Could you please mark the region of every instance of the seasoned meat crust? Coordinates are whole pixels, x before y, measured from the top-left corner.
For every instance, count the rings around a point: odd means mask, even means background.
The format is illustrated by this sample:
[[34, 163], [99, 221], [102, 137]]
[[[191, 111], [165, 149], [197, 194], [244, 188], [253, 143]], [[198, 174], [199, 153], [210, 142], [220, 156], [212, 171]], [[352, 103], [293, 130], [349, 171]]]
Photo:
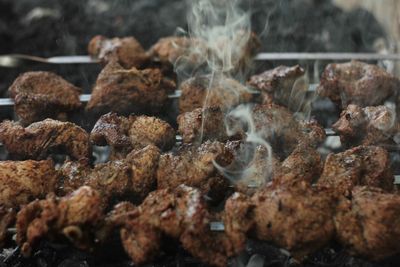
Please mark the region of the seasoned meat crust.
[[100, 59], [103, 63], [107, 63], [111, 61], [115, 61], [122, 65], [125, 68], [130, 68], [134, 67], [139, 68], [149, 61], [149, 57], [144, 49], [138, 41], [134, 37], [114, 38], [107, 38], [101, 35], [97, 35], [91, 39], [88, 45], [88, 52], [92, 57]]
[[252, 97], [251, 93], [246, 88], [237, 81], [226, 77], [214, 78], [211, 80], [211, 76], [196, 76], [198, 77], [191, 78], [185, 81], [180, 85], [181, 95], [179, 99], [179, 107], [180, 113], [188, 112], [198, 108], [215, 107], [219, 107], [223, 110], [229, 109], [241, 103], [245, 103], [250, 101]]
[[400, 142], [400, 124], [396, 116], [396, 111], [386, 106], [381, 106], [367, 107], [363, 108], [359, 106], [350, 104], [347, 108], [343, 110], [338, 121], [332, 125], [332, 129], [339, 134], [342, 144], [349, 147], [361, 144], [364, 145], [393, 145]]
[[317, 184], [325, 187], [329, 187], [341, 194], [349, 195], [353, 187], [362, 185], [374, 187], [378, 187], [388, 192], [392, 191], [394, 188], [394, 177], [390, 165], [390, 155], [385, 149], [375, 146], [360, 146], [345, 151], [345, 152], [334, 154], [329, 154], [325, 162], [324, 169]]
[[19, 206], [25, 204], [34, 199], [44, 197], [49, 193], [54, 191], [58, 178], [58, 174], [54, 167], [53, 161], [49, 160], [36, 161], [30, 160], [24, 161], [0, 161], [0, 206], [8, 208], [19, 208]]
[[335, 209], [336, 198], [328, 190], [317, 190], [305, 182], [297, 182], [289, 185], [281, 186], [271, 185], [257, 192], [250, 198], [237, 193], [227, 200], [225, 207], [224, 222], [226, 226], [225, 231], [228, 236], [236, 246], [237, 251], [241, 251], [245, 245], [246, 236], [250, 236], [257, 239], [270, 242], [291, 252], [293, 257], [299, 260], [305, 259], [304, 257], [325, 245], [330, 241], [334, 234], [334, 228], [333, 217]]
[[399, 253], [400, 249], [398, 242], [400, 238], [400, 195], [387, 193], [380, 189], [376, 188], [363, 186], [353, 188], [351, 199], [347, 199], [343, 198], [337, 209], [334, 220], [336, 228], [336, 232], [337, 238], [351, 254], [361, 256], [370, 260], [380, 260]]
[[0, 125], [0, 140], [4, 145], [13, 158], [20, 159], [44, 159], [53, 151], [57, 149], [74, 159], [89, 158], [91, 154], [91, 149], [89, 135], [84, 129], [70, 122], [62, 122], [51, 119], [47, 119], [42, 121], [34, 123], [25, 128], [15, 122], [9, 121], [3, 121]]
[[139, 149], [151, 144], [156, 146], [163, 150], [169, 150], [175, 145], [175, 130], [166, 122], [156, 117], [142, 116], [134, 116], [132, 115], [128, 117], [119, 116], [114, 113], [107, 113], [98, 120], [90, 134], [90, 136], [92, 143], [102, 146], [107, 145], [111, 146], [112, 150], [110, 158], [112, 159], [123, 158], [133, 149]]
[[232, 151], [223, 144], [218, 142], [213, 142], [207, 141], [198, 147], [193, 145], [187, 145], [182, 147], [176, 152], [172, 152], [161, 155], [157, 171], [157, 185], [159, 189], [169, 188], [173, 189], [182, 184], [200, 189], [203, 194], [207, 194], [213, 199], [217, 200], [223, 198], [226, 189], [229, 183], [218, 171], [214, 164], [214, 161], [221, 166], [227, 166], [233, 159]]
[[59, 198], [51, 194], [44, 200], [36, 200], [23, 207], [18, 213], [16, 225], [17, 231], [17, 236], [16, 240], [21, 249], [21, 253], [25, 256], [30, 256], [35, 247], [42, 238], [46, 238], [53, 240], [63, 238], [68, 240], [77, 247], [81, 249], [89, 249], [93, 247], [95, 240], [94, 235], [95, 229], [104, 217], [100, 194], [89, 187], [82, 187], [65, 197]]
[[69, 113], [76, 111], [81, 107], [81, 103], [79, 97], [81, 90], [54, 73], [41, 71], [37, 71], [35, 72], [27, 72], [20, 75], [9, 88], [10, 97], [15, 100], [15, 112], [21, 120], [21, 123], [25, 125], [48, 118], [59, 119], [66, 120]]
[[251, 76], [247, 84], [261, 91], [262, 98], [262, 102], [266, 104], [274, 103], [288, 107], [290, 99], [291, 98], [294, 85], [297, 80], [304, 75], [305, 71], [298, 65], [291, 67], [281, 65], [271, 70], [268, 70], [260, 74]]
[[357, 61], [351, 61], [351, 62], [339, 64], [329, 64], [323, 72], [319, 86], [317, 90], [320, 96], [327, 97], [331, 99], [335, 104], [341, 108], [345, 108], [347, 105], [352, 104], [358, 105], [362, 107], [371, 106], [382, 105], [388, 98], [397, 96], [400, 85], [400, 80], [377, 66]]
[[175, 89], [175, 83], [164, 78], [159, 69], [149, 69], [139, 70], [135, 68], [128, 69], [124, 69], [121, 65], [116, 62], [109, 62], [98, 76], [96, 83], [93, 89], [91, 98], [86, 107], [86, 111], [99, 115], [112, 111], [122, 115], [128, 115], [132, 113], [141, 114], [152, 114], [159, 113], [168, 101], [168, 93]]
[[211, 232], [209, 225], [211, 217], [204, 202], [202, 195], [199, 190], [181, 185], [174, 190], [166, 189], [158, 190], [151, 193], [137, 209], [136, 213], [130, 209], [131, 216], [125, 222], [121, 230], [121, 238], [126, 252], [131, 257], [135, 264], [141, 264], [151, 261], [157, 254], [162, 244], [162, 234], [180, 241], [184, 249], [204, 262], [213, 266], [226, 266], [228, 257], [232, 255], [232, 247], [228, 240], [219, 234]]
[[142, 199], [152, 190], [156, 188], [156, 171], [160, 154], [159, 148], [150, 145], [141, 149], [135, 150], [128, 154], [125, 159], [110, 161], [106, 163], [96, 164], [93, 169], [89, 164], [87, 160], [81, 161], [69, 161], [63, 164], [60, 170], [63, 177], [62, 183], [59, 187], [63, 194], [69, 193], [77, 189], [81, 186], [86, 185], [96, 190], [101, 194], [104, 205], [108, 205], [112, 197], [119, 199], [124, 198], [132, 199], [134, 197]]

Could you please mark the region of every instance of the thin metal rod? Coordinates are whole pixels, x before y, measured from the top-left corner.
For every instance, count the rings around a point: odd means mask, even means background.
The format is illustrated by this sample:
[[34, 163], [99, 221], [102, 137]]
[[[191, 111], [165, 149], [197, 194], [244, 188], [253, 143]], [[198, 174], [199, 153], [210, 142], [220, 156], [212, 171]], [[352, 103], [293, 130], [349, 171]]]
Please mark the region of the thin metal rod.
[[389, 54], [367, 53], [260, 53], [254, 58], [259, 61], [266, 60], [396, 60], [396, 61], [400, 60], [400, 54]]

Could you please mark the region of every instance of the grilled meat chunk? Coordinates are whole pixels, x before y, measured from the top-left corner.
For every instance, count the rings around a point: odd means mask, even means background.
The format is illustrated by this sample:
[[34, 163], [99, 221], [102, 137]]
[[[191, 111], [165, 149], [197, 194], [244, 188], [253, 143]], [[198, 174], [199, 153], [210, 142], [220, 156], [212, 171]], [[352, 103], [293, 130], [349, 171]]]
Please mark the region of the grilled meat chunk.
[[182, 184], [200, 189], [203, 194], [207, 194], [213, 199], [217, 200], [223, 197], [228, 185], [228, 181], [220, 174], [214, 163], [223, 167], [228, 165], [233, 159], [232, 151], [221, 143], [207, 141], [198, 147], [193, 145], [186, 145], [182, 147], [176, 152], [172, 152], [161, 155], [156, 175], [157, 177], [157, 184], [159, 189], [170, 188], [174, 189]]
[[5, 208], [4, 206], [0, 206], [0, 248], [3, 248], [7, 239], [7, 231], [9, 226], [15, 221], [16, 215], [15, 209], [11, 208]]
[[33, 199], [44, 197], [49, 193], [54, 191], [58, 178], [58, 174], [54, 167], [53, 161], [49, 160], [36, 161], [30, 160], [24, 161], [0, 161], [0, 200], [1, 206], [8, 208], [17, 208], [21, 205], [27, 203]]
[[17, 242], [21, 249], [21, 253], [26, 256], [29, 256], [37, 243], [43, 238], [47, 238], [51, 240], [59, 239], [60, 237], [68, 239], [72, 244], [81, 249], [88, 249], [92, 248], [95, 240], [94, 235], [95, 229], [104, 217], [100, 194], [89, 187], [82, 187], [74, 192], [64, 197], [58, 199], [55, 195], [51, 194], [44, 200], [36, 200], [30, 203], [19, 211], [16, 224], [17, 230]]
[[225, 230], [230, 239], [235, 241], [236, 247], [239, 251], [244, 248], [246, 237], [248, 235], [257, 239], [270, 242], [291, 252], [292, 256], [300, 261], [307, 255], [322, 247], [333, 237], [334, 231], [333, 215], [336, 201], [332, 194], [328, 191], [316, 190], [305, 182], [301, 182], [283, 186], [277, 186], [271, 185], [259, 191], [249, 199], [242, 195], [235, 194], [226, 202], [225, 211], [224, 222], [227, 227]]
[[168, 93], [175, 89], [175, 83], [164, 78], [159, 69], [149, 69], [139, 70], [135, 68], [125, 69], [119, 64], [115, 62], [109, 62], [98, 76], [97, 80], [92, 92], [92, 96], [86, 107], [87, 111], [96, 115], [103, 114], [112, 111], [122, 115], [128, 115], [132, 113], [143, 114], [152, 114], [160, 112], [167, 102], [168, 98]]
[[100, 60], [104, 63], [107, 63], [111, 61], [115, 61], [122, 65], [125, 68], [133, 68], [131, 67], [139, 68], [149, 61], [149, 57], [144, 49], [138, 41], [134, 37], [114, 38], [107, 38], [101, 35], [97, 35], [90, 40], [88, 47], [88, 51], [91, 56]]
[[324, 168], [320, 178], [318, 181], [318, 185], [329, 187], [338, 192], [346, 195], [350, 194], [353, 187], [361, 185], [376, 187], [378, 187], [386, 191], [392, 191], [394, 188], [394, 177], [390, 165], [390, 157], [388, 152], [381, 147], [373, 146], [360, 146], [348, 150], [344, 152], [335, 154], [329, 154], [325, 162]]
[[317, 90], [321, 96], [330, 98], [335, 104], [341, 108], [345, 108], [347, 105], [352, 104], [358, 105], [362, 107], [381, 105], [390, 97], [398, 95], [398, 89], [400, 86], [400, 80], [377, 66], [357, 61], [351, 61], [351, 62], [339, 64], [329, 64], [323, 72], [319, 86]]
[[139, 149], [151, 144], [156, 146], [163, 150], [169, 150], [175, 143], [175, 130], [166, 122], [155, 117], [141, 116], [132, 116], [127, 117], [119, 116], [114, 113], [109, 113], [100, 117], [90, 134], [91, 141], [95, 144], [103, 146], [108, 144], [112, 149], [110, 159], [123, 158], [133, 149]]
[[68, 82], [61, 77], [51, 72], [38, 71], [36, 72], [27, 72], [19, 76], [10, 87], [9, 90], [10, 97], [15, 100], [15, 112], [21, 120], [21, 123], [25, 125], [48, 118], [66, 120], [69, 114], [77, 110], [81, 107], [81, 103], [79, 97], [81, 90]]
[[353, 188], [351, 199], [343, 198], [341, 202], [338, 206], [334, 220], [336, 228], [337, 238], [344, 247], [348, 249], [351, 254], [361, 256], [373, 260], [381, 260], [390, 256], [400, 253], [400, 248], [398, 244], [400, 237], [400, 196], [396, 194], [389, 194], [380, 189], [376, 188], [363, 186]]
[[106, 163], [97, 164], [92, 169], [87, 161], [71, 161], [64, 163], [60, 170], [64, 178], [60, 187], [63, 193], [68, 193], [78, 188], [83, 185], [87, 185], [96, 190], [101, 194], [104, 204], [108, 205], [112, 197], [119, 198], [130, 198], [134, 197], [142, 199], [152, 190], [155, 188], [156, 178], [156, 171], [160, 154], [159, 148], [149, 145], [142, 149], [134, 150], [128, 154], [126, 158], [121, 160], [110, 161]]
[[204, 140], [217, 141], [223, 142], [228, 140], [230, 137], [227, 132], [225, 125], [225, 115], [223, 111], [218, 107], [210, 107], [205, 109], [199, 108], [195, 109], [192, 111], [181, 114], [177, 117], [177, 122], [179, 126], [178, 131], [181, 134], [183, 143], [200, 143]]
[[391, 145], [400, 143], [400, 124], [396, 118], [396, 114], [395, 110], [385, 106], [365, 107], [365, 108], [355, 105], [349, 105], [346, 109], [342, 111], [340, 118], [332, 127], [335, 132], [339, 134], [342, 144], [348, 147], [361, 144], [364, 145]]
[[44, 159], [53, 151], [64, 153], [74, 159], [89, 158], [91, 154], [91, 147], [88, 133], [80, 127], [70, 122], [62, 122], [51, 119], [47, 119], [42, 121], [34, 123], [25, 128], [15, 122], [9, 121], [3, 121], [0, 125], [0, 140], [5, 146], [11, 156], [17, 159]]
[[304, 75], [305, 71], [298, 65], [291, 67], [281, 65], [271, 70], [268, 70], [260, 74], [252, 76], [249, 80], [247, 84], [261, 91], [262, 102], [266, 104], [270, 104], [274, 103], [288, 107], [294, 92], [293, 93], [295, 82]]
[[213, 78], [209, 76], [196, 76], [198, 77], [191, 78], [185, 81], [180, 85], [181, 95], [179, 99], [179, 107], [180, 113], [188, 112], [198, 108], [215, 107], [219, 107], [223, 110], [229, 109], [241, 103], [249, 102], [252, 97], [251, 93], [242, 85], [238, 82], [232, 79], [224, 77], [215, 77]]
[[124, 248], [135, 264], [141, 264], [149, 261], [155, 257], [160, 248], [162, 241], [162, 235], [166, 235], [172, 238], [179, 240], [187, 251], [204, 262], [211, 265], [218, 266], [226, 266], [227, 262], [227, 258], [231, 255], [231, 247], [227, 241], [217, 233], [212, 233], [209, 226], [211, 216], [207, 210], [202, 196], [199, 190], [181, 185], [174, 190], [164, 189], [152, 192], [138, 208], [136, 216], [132, 215], [121, 229], [121, 237]]

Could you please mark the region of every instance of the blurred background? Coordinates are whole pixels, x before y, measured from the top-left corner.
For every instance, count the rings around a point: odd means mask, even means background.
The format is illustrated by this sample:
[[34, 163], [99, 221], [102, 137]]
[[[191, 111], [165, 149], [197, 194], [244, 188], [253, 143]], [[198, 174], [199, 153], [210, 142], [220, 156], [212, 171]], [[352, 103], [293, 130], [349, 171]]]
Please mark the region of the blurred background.
[[[76, 55], [87, 54], [86, 48], [89, 40], [98, 33], [109, 37], [131, 35], [138, 39], [147, 49], [161, 37], [175, 34], [178, 27], [186, 29], [186, 14], [187, 2], [183, 0], [89, 0], [83, 1], [61, 0], [0, 0], [0, 54], [21, 53], [39, 56]], [[400, 44], [400, 1], [394, 0], [249, 0], [247, 5], [251, 7], [253, 30], [261, 36], [263, 52], [368, 52], [391, 53], [397, 52]], [[53, 70], [86, 91], [90, 89], [100, 69], [98, 65], [52, 66], [38, 64], [16, 69], [0, 68], [0, 91], [2, 95], [18, 74], [26, 70]], [[265, 62], [257, 66], [259, 71], [279, 64], [293, 64], [299, 62]], [[394, 73], [399, 73], [394, 63], [386, 62], [385, 68]], [[315, 68], [315, 62], [300, 62], [305, 69]]]

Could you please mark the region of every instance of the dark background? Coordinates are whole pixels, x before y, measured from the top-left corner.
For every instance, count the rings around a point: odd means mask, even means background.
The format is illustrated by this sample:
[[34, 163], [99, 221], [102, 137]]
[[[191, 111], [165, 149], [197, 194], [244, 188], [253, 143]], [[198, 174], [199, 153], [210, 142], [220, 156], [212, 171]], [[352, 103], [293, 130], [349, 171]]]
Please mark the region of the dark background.
[[[85, 1], [61, 0], [0, 0], [0, 54], [23, 53], [40, 56], [46, 56], [85, 54], [88, 41], [96, 34], [102, 34], [110, 37], [134, 35], [147, 49], [161, 37], [175, 34], [177, 27], [186, 28], [186, 2], [182, 0], [89, 0]], [[336, 7], [328, 0], [252, 0], [245, 3], [251, 7], [253, 28], [256, 33], [261, 34], [262, 44], [262, 51], [269, 52], [303, 52], [310, 51], [325, 52], [329, 51], [340, 52], [356, 52], [373, 51], [374, 40], [385, 36], [384, 31], [371, 14], [363, 10], [345, 12]], [[101, 67], [92, 65], [76, 66], [59, 66], [31, 65], [25, 68], [11, 69], [0, 68], [0, 94], [4, 92], [19, 73], [29, 70], [51, 70], [60, 74], [66, 79], [83, 88], [88, 93]], [[265, 63], [260, 69], [272, 67], [273, 63]]]

